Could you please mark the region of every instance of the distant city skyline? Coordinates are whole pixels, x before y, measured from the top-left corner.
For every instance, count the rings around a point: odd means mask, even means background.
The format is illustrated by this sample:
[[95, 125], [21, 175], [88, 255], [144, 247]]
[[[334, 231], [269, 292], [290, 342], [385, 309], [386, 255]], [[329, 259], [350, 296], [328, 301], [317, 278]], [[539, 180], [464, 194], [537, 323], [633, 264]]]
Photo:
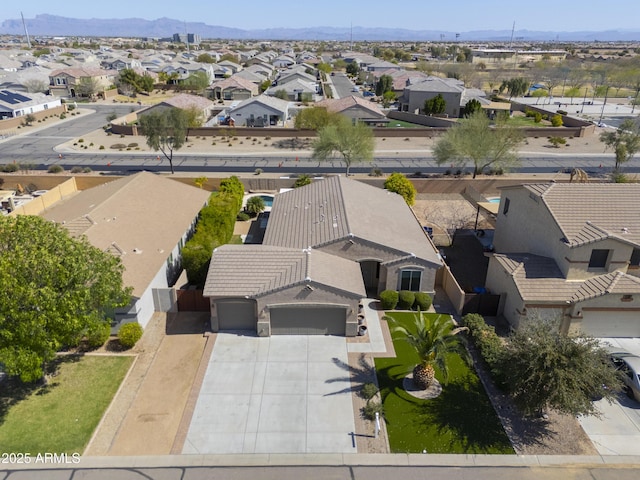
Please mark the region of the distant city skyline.
[[517, 30], [560, 32], [624, 30], [640, 30], [640, 0], [623, 0], [607, 5], [601, 2], [568, 0], [541, 0], [516, 4], [503, 0], [477, 0], [435, 1], [406, 0], [400, 3], [378, 0], [303, 2], [296, 0], [280, 0], [273, 2], [246, 0], [239, 2], [216, 2], [215, 6], [195, 0], [182, 0], [178, 2], [161, 2], [112, 0], [99, 11], [93, 3], [83, 0], [67, 0], [63, 2], [53, 2], [42, 0], [30, 0], [23, 5], [5, 5], [0, 21], [20, 18], [20, 12], [27, 19], [43, 14], [82, 19], [99, 18], [140, 18], [151, 20], [165, 17], [178, 20], [247, 29], [318, 27], [377, 27], [456, 32], [487, 30], [511, 30], [514, 23]]

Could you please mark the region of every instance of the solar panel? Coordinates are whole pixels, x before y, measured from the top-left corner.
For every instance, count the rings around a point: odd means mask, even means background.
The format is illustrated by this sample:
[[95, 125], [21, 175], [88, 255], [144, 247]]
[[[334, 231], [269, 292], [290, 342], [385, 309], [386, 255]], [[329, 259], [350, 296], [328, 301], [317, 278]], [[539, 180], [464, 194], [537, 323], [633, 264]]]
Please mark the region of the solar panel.
[[31, 101], [31, 98], [25, 96], [18, 93], [7, 90], [0, 90], [0, 101], [4, 102], [8, 104], [13, 105], [26, 102]]

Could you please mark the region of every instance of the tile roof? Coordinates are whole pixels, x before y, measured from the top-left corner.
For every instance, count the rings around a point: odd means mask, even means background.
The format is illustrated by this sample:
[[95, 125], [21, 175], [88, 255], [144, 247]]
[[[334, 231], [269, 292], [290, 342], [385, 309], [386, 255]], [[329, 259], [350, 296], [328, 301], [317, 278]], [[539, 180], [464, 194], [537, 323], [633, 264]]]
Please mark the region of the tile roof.
[[425, 79], [416, 79], [415, 84], [412, 78], [412, 83], [405, 88], [412, 91], [434, 92], [439, 93], [452, 92], [459, 93], [464, 91], [464, 86], [461, 81], [453, 79], [445, 79], [431, 76]]
[[256, 97], [253, 97], [242, 102], [234, 108], [232, 112], [234, 111], [256, 103], [261, 104], [270, 108], [278, 112], [283, 113], [287, 112], [291, 105], [291, 102], [274, 97], [262, 94]]
[[[365, 289], [358, 263], [319, 251], [310, 249], [303, 250], [264, 245], [224, 245], [214, 250], [204, 289], [204, 295], [211, 297], [256, 297], [293, 286], [309, 283], [328, 286], [358, 297], [366, 296]], [[337, 276], [334, 272], [341, 272]]]
[[45, 218], [63, 224], [75, 235], [86, 235], [91, 244], [104, 251], [119, 251], [125, 270], [123, 278], [125, 285], [132, 286], [134, 295], [139, 297], [162, 267], [170, 254], [208, 199], [209, 192], [156, 174], [142, 172], [131, 176], [124, 177], [78, 193], [56, 204], [41, 215]]
[[114, 71], [108, 71], [100, 68], [94, 67], [74, 67], [72, 68], [65, 68], [56, 70], [50, 73], [50, 76], [53, 77], [63, 74], [65, 74], [75, 78], [91, 77], [106, 76], [112, 76], [118, 73]]
[[640, 278], [618, 271], [597, 276], [584, 280], [566, 280], [554, 260], [550, 258], [529, 254], [494, 254], [494, 258], [513, 279], [524, 302], [577, 303], [608, 294], [640, 294]]
[[579, 246], [607, 238], [614, 238], [640, 246], [640, 184], [590, 183], [553, 183], [551, 184], [528, 184], [523, 187], [542, 200], [564, 234], [567, 242], [571, 246]]
[[215, 82], [210, 86], [213, 88], [219, 88], [222, 90], [229, 88], [238, 88], [242, 89], [247, 90], [256, 94], [258, 93], [258, 86], [249, 80], [236, 74], [229, 77]]
[[413, 255], [420, 259], [440, 265], [441, 261], [435, 248], [425, 233], [411, 210], [406, 204], [401, 196], [364, 183], [339, 176], [335, 176], [322, 180], [318, 180], [309, 185], [280, 194], [275, 197], [263, 243], [267, 244], [299, 249], [320, 246], [353, 236], [397, 251], [399, 255]]
[[365, 100], [361, 97], [351, 95], [338, 99], [326, 99], [316, 103], [315, 106], [325, 107], [330, 112], [340, 113], [350, 108], [357, 107], [362, 108], [370, 112], [373, 116], [381, 118], [386, 118], [386, 116], [375, 103]]

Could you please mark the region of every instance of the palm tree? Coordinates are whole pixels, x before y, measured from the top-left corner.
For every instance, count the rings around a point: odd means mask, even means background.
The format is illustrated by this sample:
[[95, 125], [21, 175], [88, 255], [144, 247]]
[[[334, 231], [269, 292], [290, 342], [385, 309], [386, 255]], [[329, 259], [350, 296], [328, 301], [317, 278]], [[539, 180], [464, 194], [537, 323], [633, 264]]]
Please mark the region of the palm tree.
[[[406, 341], [414, 348], [419, 358], [419, 362], [413, 370], [413, 379], [415, 386], [421, 389], [428, 389], [435, 377], [434, 365], [439, 369], [445, 382], [448, 380], [447, 354], [458, 353], [467, 363], [470, 357], [465, 347], [466, 343], [465, 338], [458, 335], [460, 332], [468, 330], [467, 327], [457, 327], [449, 315], [426, 315], [422, 312], [418, 312], [414, 317], [412, 329], [397, 325], [392, 329], [392, 333], [401, 333]], [[395, 320], [387, 318], [393, 322]]]

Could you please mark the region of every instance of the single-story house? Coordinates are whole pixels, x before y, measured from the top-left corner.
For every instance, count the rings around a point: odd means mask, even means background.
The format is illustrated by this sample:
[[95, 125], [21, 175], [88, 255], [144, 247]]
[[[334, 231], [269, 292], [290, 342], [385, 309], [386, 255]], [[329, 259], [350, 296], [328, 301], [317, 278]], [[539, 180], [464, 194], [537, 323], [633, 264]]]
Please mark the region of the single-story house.
[[41, 214], [45, 218], [63, 225], [74, 236], [84, 235], [92, 245], [119, 257], [125, 267], [123, 277], [124, 285], [132, 287], [132, 301], [128, 307], [116, 311], [114, 329], [123, 323], [136, 321], [145, 327], [155, 311], [168, 311], [174, 308], [176, 300], [172, 288], [181, 271], [181, 249], [194, 230], [199, 212], [208, 200], [210, 192], [153, 173], [141, 172], [82, 191], [61, 201]]
[[253, 126], [257, 127], [282, 126], [290, 119], [291, 102], [274, 97], [265, 95], [261, 95], [244, 101], [230, 111], [229, 114], [237, 126]]
[[259, 94], [259, 89], [256, 84], [239, 76], [243, 72], [241, 72], [226, 79], [225, 79], [214, 82], [210, 87], [211, 93], [211, 97], [215, 99], [230, 100], [244, 100], [250, 98]]
[[501, 296], [499, 311], [513, 328], [517, 328], [522, 320], [534, 312], [541, 316], [560, 319], [562, 332], [580, 331], [598, 337], [640, 337], [640, 208], [637, 200], [640, 196], [640, 184], [551, 183], [547, 184], [529, 184], [502, 188], [493, 242], [496, 254], [491, 255], [485, 284], [490, 291]]
[[196, 109], [202, 116], [203, 122], [207, 122], [218, 109], [214, 102], [201, 96], [186, 94], [179, 94], [175, 96], [164, 100], [143, 110], [137, 112], [138, 117], [141, 117], [150, 113], [165, 110], [171, 108], [178, 108], [186, 110], [192, 108]]
[[62, 106], [60, 98], [50, 95], [46, 95], [42, 93], [30, 93], [13, 91], [13, 90], [4, 89], [0, 91], [0, 120], [23, 116], [51, 109]]
[[212, 328], [254, 330], [260, 335], [283, 334], [331, 334], [352, 336], [357, 334], [357, 305], [365, 297], [389, 289], [434, 292], [436, 272], [443, 264], [436, 249], [401, 196], [351, 179], [336, 176], [316, 181], [309, 185], [276, 195], [269, 216], [262, 245], [223, 246], [214, 252], [204, 293], [211, 301]]
[[330, 112], [338, 113], [354, 120], [361, 121], [365, 123], [374, 125], [385, 124], [389, 121], [384, 113], [380, 109], [378, 105], [361, 97], [352, 95], [338, 99], [326, 99], [317, 103], [316, 106], [325, 108]]

